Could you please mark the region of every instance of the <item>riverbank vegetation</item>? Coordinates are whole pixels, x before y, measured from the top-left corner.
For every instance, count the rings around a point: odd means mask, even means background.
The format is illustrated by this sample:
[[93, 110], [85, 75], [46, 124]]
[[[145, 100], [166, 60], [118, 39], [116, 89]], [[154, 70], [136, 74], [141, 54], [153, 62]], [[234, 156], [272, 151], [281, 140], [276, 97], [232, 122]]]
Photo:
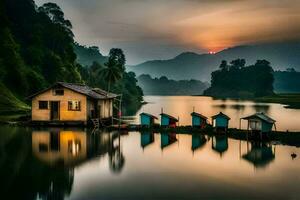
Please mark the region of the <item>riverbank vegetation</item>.
[[268, 96], [274, 94], [273, 87], [274, 78], [273, 74], [273, 70], [268, 61], [264, 60], [258, 60], [254, 65], [246, 66], [246, 61], [243, 59], [232, 60], [229, 65], [226, 61], [222, 61], [221, 65], [220, 65], [218, 70], [212, 72], [211, 77], [211, 87], [204, 91], [204, 95], [216, 97], [227, 98], [250, 98]]
[[[71, 22], [65, 18], [63, 11], [54, 3], [47, 3], [39, 7], [35, 4], [33, 0], [5, 0], [0, 2], [0, 98], [0, 115], [4, 115], [24, 112], [28, 112], [31, 108], [27, 105], [31, 102], [26, 101], [26, 97], [40, 90], [45, 88], [58, 81], [91, 84], [91, 86], [107, 89], [109, 84], [111, 92], [115, 92], [119, 94], [123, 94], [125, 104], [141, 104], [143, 94], [140, 88], [136, 84], [137, 81], [134, 74], [125, 72], [125, 57], [121, 49], [114, 49], [111, 51], [119, 54], [109, 55], [109, 57], [102, 56], [107, 64], [100, 63], [96, 66], [86, 66], [87, 60], [82, 59], [82, 55], [78, 60], [76, 53], [82, 54], [82, 51], [86, 53], [86, 58], [92, 58], [99, 55], [93, 55], [98, 48], [92, 47], [87, 50], [74, 41]], [[116, 74], [120, 74], [119, 78], [114, 78], [104, 73], [105, 69], [112, 69]], [[109, 62], [109, 58], [113, 59], [117, 56], [123, 56], [123, 61], [122, 66], [118, 63]], [[94, 82], [90, 80], [98, 80]], [[76, 50], [74, 52], [74, 45]]]
[[208, 88], [209, 84], [207, 82], [203, 82], [198, 80], [183, 80], [175, 81], [177, 80], [168, 79], [167, 77], [163, 76], [159, 78], [153, 78], [149, 75], [143, 74], [138, 77], [138, 84], [143, 90], [145, 95], [197, 95], [203, 93], [204, 90]]

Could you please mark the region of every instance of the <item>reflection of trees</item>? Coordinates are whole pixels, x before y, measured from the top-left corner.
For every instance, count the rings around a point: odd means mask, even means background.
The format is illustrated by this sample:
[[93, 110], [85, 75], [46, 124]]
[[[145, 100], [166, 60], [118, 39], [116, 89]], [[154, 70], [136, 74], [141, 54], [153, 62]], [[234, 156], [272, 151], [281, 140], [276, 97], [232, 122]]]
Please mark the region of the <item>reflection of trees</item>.
[[116, 173], [120, 173], [124, 166], [125, 162], [125, 158], [122, 151], [121, 144], [121, 133], [119, 132], [113, 132], [111, 135], [109, 154], [109, 165], [112, 172]]
[[[38, 197], [42, 199], [64, 199], [64, 197], [70, 194], [74, 177], [72, 169], [65, 169], [53, 168], [48, 166], [36, 159], [31, 150], [31, 134], [26, 129], [20, 128], [15, 130], [9, 126], [6, 133], [2, 132], [1, 137], [0, 149], [3, 156], [0, 157], [1, 197], [4, 199], [37, 199]], [[3, 138], [7, 135], [12, 136], [8, 138]]]

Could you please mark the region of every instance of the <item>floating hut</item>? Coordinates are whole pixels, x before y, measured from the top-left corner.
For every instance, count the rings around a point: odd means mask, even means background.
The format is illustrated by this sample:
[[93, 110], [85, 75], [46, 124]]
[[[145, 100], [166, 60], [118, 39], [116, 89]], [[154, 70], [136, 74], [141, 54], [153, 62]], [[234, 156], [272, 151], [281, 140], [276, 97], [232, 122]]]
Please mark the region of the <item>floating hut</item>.
[[275, 147], [273, 150], [272, 146], [265, 143], [252, 142], [251, 145], [251, 149], [247, 151], [248, 152], [241, 157], [250, 163], [256, 168], [263, 168], [265, 167], [272, 162], [275, 158]]
[[191, 114], [192, 118], [192, 126], [194, 127], [205, 128], [205, 127], [207, 124], [207, 117], [204, 116], [196, 112], [192, 112]]
[[175, 128], [177, 123], [179, 120], [176, 118], [170, 115], [163, 113], [159, 114], [161, 115], [161, 126], [168, 127], [170, 127]]
[[32, 102], [32, 121], [37, 123], [56, 124], [82, 124], [86, 125], [88, 121], [96, 118], [105, 121], [111, 122], [113, 115], [113, 101], [119, 96], [105, 91], [97, 88], [92, 88], [82, 84], [77, 84], [61, 82], [58, 82], [53, 85], [47, 88], [36, 93], [29, 97]]
[[140, 120], [141, 126], [146, 126], [150, 127], [148, 126], [153, 126], [155, 124], [155, 120], [159, 119], [155, 116], [147, 113], [141, 113], [140, 116]]
[[143, 149], [154, 142], [154, 133], [153, 133], [149, 131], [145, 131], [141, 132], [141, 146]]
[[[268, 116], [261, 112], [262, 113], [258, 113], [239, 119], [242, 120], [246, 120], [248, 121], [247, 130], [249, 130], [249, 129], [255, 132], [267, 133], [272, 131], [272, 130], [274, 126], [276, 131], [276, 127], [275, 123], [276, 121]], [[241, 125], [241, 122], [240, 123]]]
[[220, 154], [221, 157], [225, 151], [226, 152], [228, 149], [228, 138], [225, 136], [214, 136], [212, 139], [212, 149]]
[[163, 149], [172, 144], [176, 142], [177, 142], [176, 133], [168, 133], [162, 132], [161, 135], [161, 149]]
[[221, 112], [219, 114], [212, 116], [212, 123], [214, 128], [219, 129], [224, 129], [226, 131], [228, 129], [228, 125], [229, 123], [230, 117]]

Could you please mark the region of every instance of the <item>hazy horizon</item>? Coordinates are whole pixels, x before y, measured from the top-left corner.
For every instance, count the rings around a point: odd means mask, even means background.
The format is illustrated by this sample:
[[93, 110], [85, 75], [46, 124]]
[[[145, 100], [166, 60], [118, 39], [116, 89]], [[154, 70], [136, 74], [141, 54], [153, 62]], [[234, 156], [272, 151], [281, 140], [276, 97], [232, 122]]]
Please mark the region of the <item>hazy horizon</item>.
[[[198, 53], [205, 53], [211, 51], [217, 51], [238, 45], [267, 43], [274, 42], [299, 41], [300, 37], [300, 14], [298, 11], [300, 8], [300, 0], [279, 1], [277, 0], [272, 1], [248, 0], [214, 0], [210, 1], [206, 0], [166, 0], [162, 1], [154, 0], [89, 0], [88, 2], [80, 0], [52, 0], [51, 2], [57, 3], [63, 10], [67, 18], [71, 20], [75, 36], [75, 40], [84, 45], [94, 45], [99, 46], [102, 54], [107, 54], [110, 48], [117, 47], [124, 49], [127, 59], [127, 64], [137, 64], [147, 60], [156, 59], [168, 59], [186, 51]], [[38, 6], [50, 0], [35, 0]]]

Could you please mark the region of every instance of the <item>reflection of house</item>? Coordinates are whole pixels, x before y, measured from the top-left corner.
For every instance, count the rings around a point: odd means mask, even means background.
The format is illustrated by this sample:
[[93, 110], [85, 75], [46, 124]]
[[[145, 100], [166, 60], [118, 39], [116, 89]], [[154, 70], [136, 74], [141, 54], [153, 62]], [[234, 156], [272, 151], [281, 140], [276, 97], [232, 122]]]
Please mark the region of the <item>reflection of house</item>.
[[224, 152], [226, 152], [228, 149], [228, 138], [225, 136], [213, 136], [212, 141], [212, 149], [217, 152], [222, 156]]
[[275, 126], [276, 121], [263, 113], [257, 113], [252, 115], [251, 115], [247, 117], [242, 118], [240, 118], [248, 121], [248, 129], [250, 129], [253, 131], [267, 132], [271, 132], [274, 125]]
[[168, 146], [176, 142], [177, 141], [176, 134], [177, 133], [161, 133], [161, 149], [163, 149]]
[[51, 165], [55, 165], [60, 164], [58, 165], [68, 166], [73, 165], [85, 159], [87, 155], [87, 148], [86, 141], [87, 143], [86, 133], [81, 131], [50, 131], [52, 132], [46, 131], [34, 131], [32, 134], [32, 148], [34, 155], [43, 161]]
[[85, 85], [59, 82], [50, 87], [35, 94], [30, 97], [32, 100], [32, 121], [49, 122], [49, 121], [64, 122], [79, 122], [86, 123], [89, 119], [94, 118], [99, 118], [104, 119], [111, 118], [113, 114], [113, 99], [117, 97], [117, 95], [95, 88], [91, 88]]
[[50, 165], [55, 166], [61, 166], [68, 167], [75, 166], [79, 164], [97, 156], [109, 154], [110, 157], [115, 155], [119, 150], [120, 144], [114, 144], [118, 138], [115, 133], [103, 133], [105, 132], [89, 134], [84, 131], [76, 130], [69, 131], [67, 130], [61, 130], [57, 129], [52, 131], [34, 131], [32, 134], [32, 150], [34, 155], [40, 160]]
[[212, 116], [213, 123], [213, 127], [218, 128], [225, 129], [225, 131], [228, 127], [229, 122], [230, 118], [231, 117], [229, 117], [223, 113], [221, 111], [219, 114]]
[[154, 133], [153, 133], [149, 131], [145, 131], [141, 132], [141, 147], [144, 148], [149, 145], [153, 143], [154, 141]]
[[275, 150], [273, 150], [272, 145], [270, 145], [258, 142], [255, 142], [251, 143], [251, 150], [249, 151], [244, 155], [242, 157], [246, 160], [252, 164], [257, 168], [261, 168], [265, 167], [271, 162], [275, 159]]
[[197, 127], [204, 128], [206, 126], [207, 122], [207, 117], [204, 116], [198, 113], [194, 112], [191, 113], [192, 119], [192, 125], [193, 127]]
[[179, 120], [174, 117], [170, 115], [163, 113], [159, 114], [161, 115], [161, 126], [174, 127], [176, 127], [176, 123], [179, 122], [177, 121]]
[[140, 116], [141, 125], [144, 126], [153, 126], [155, 124], [155, 120], [158, 119], [157, 117], [147, 113], [141, 113]]
[[198, 134], [193, 134], [192, 137], [192, 151], [195, 151], [196, 149], [200, 149], [199, 148], [204, 146], [207, 141], [207, 140], [204, 135]]

